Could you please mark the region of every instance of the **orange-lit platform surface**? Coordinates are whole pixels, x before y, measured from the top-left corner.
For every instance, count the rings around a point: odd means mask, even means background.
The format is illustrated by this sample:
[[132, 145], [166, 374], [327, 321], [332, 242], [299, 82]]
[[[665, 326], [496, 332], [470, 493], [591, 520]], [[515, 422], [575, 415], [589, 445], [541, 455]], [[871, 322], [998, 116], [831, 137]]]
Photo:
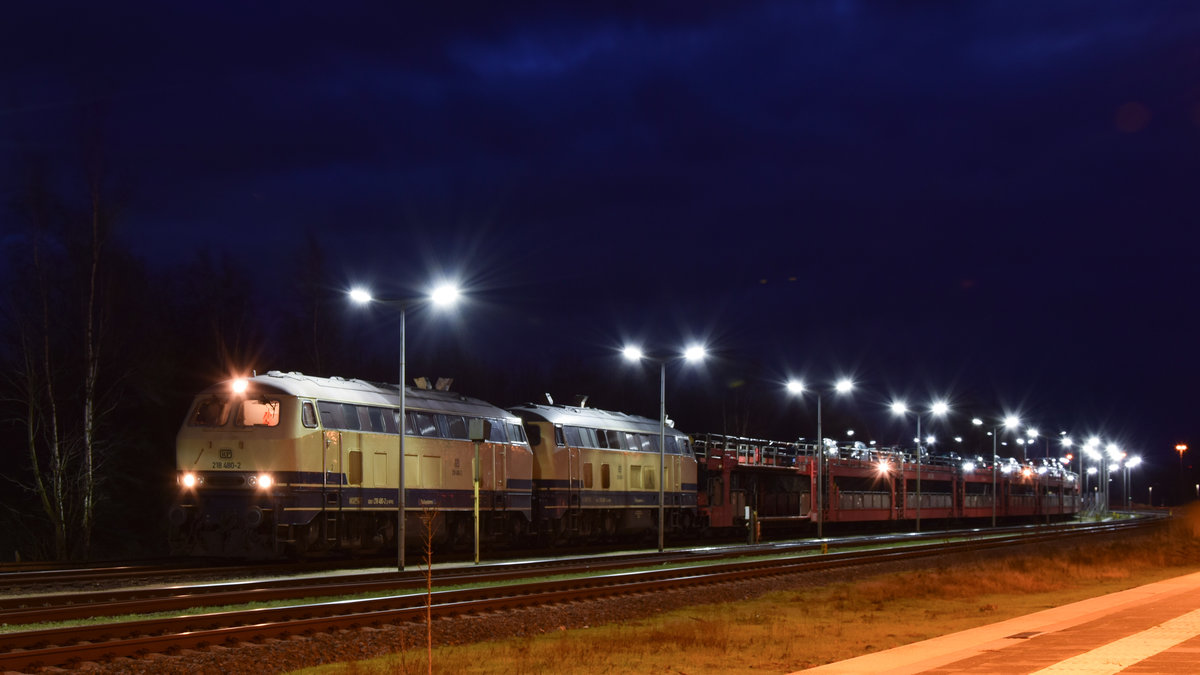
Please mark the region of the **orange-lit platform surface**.
[[965, 631], [803, 671], [807, 674], [912, 673], [1200, 673], [1200, 573], [1196, 573], [1048, 610]]

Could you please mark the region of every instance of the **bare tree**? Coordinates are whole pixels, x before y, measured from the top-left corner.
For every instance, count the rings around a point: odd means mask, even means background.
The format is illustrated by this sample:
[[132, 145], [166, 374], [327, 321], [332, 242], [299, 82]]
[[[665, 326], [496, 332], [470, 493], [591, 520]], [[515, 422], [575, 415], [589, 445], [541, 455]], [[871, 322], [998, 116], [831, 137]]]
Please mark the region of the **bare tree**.
[[437, 509], [427, 509], [422, 510], [421, 520], [423, 524], [422, 539], [425, 562], [425, 574], [427, 586], [426, 619], [426, 635], [428, 674], [432, 675], [433, 671], [432, 606], [432, 567], [434, 540], [436, 531], [435, 527], [437, 516]]
[[30, 254], [29, 263], [30, 297], [12, 312], [21, 366], [11, 377], [12, 400], [19, 402], [19, 414], [31, 468], [32, 485], [22, 485], [36, 494], [53, 532], [53, 556], [62, 560], [68, 556], [69, 466], [69, 452], [66, 446], [56, 387], [58, 364], [56, 347], [52, 343], [51, 311], [52, 301], [46, 249], [48, 241], [52, 241], [56, 207], [43, 166], [39, 164], [32, 168], [19, 208], [25, 215], [28, 226], [25, 233]]
[[89, 200], [88, 218], [90, 235], [86, 258], [88, 272], [84, 318], [84, 369], [82, 422], [84, 463], [82, 478], [81, 546], [84, 558], [89, 554], [95, 520], [95, 500], [98, 471], [96, 463], [97, 427], [101, 413], [98, 397], [98, 388], [106, 313], [102, 311], [102, 266], [114, 216], [105, 200], [103, 155], [99, 132], [93, 132], [89, 137], [86, 165], [86, 178]]
[[73, 209], [65, 191], [53, 189], [47, 163], [29, 161], [28, 180], [14, 205], [25, 226], [19, 233], [10, 266], [18, 269], [22, 283], [13, 285], [13, 295], [4, 301], [11, 319], [9, 339], [15, 346], [11, 358], [17, 368], [8, 369], [8, 403], [23, 433], [30, 466], [29, 482], [23, 485], [37, 496], [53, 532], [53, 557], [89, 557], [95, 525], [102, 459], [101, 428], [114, 407], [105, 403], [119, 377], [106, 376], [103, 368], [110, 353], [105, 338], [111, 300], [108, 257], [115, 213], [110, 203], [97, 131], [89, 135], [83, 174], [86, 198]]

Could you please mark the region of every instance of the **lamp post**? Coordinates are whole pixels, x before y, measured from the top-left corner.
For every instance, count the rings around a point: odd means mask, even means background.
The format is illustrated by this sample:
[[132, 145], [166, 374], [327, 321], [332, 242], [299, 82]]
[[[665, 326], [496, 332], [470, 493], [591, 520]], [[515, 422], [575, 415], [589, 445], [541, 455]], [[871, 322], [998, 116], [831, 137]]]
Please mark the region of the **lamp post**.
[[[405, 568], [406, 507], [405, 498], [405, 457], [406, 357], [406, 308], [416, 300], [402, 299], [377, 299], [366, 289], [359, 287], [349, 291], [350, 298], [357, 304], [364, 305], [374, 302], [398, 307], [400, 319], [399, 350], [398, 417], [397, 423], [399, 443], [397, 502], [397, 570], [403, 572]], [[460, 294], [458, 287], [452, 284], [443, 284], [433, 289], [426, 299], [439, 307], [455, 304]]]
[[1118, 446], [1114, 443], [1109, 443], [1106, 447], [1106, 452], [1108, 456], [1108, 462], [1102, 462], [1102, 467], [1104, 471], [1102, 482], [1104, 488], [1104, 514], [1107, 515], [1111, 509], [1110, 499], [1111, 501], [1110, 488], [1111, 474], [1114, 463], [1119, 462], [1122, 456]]
[[[917, 446], [917, 465], [916, 498], [915, 530], [920, 532], [921, 502], [922, 498], [921, 489], [922, 459], [921, 428], [921, 422], [922, 412], [914, 411], [916, 416]], [[948, 412], [949, 406], [943, 399], [933, 402], [929, 412], [931, 416], [942, 416]], [[904, 401], [897, 401], [892, 403], [891, 408], [894, 414], [905, 416], [908, 410]]]
[[[658, 483], [659, 487], [658, 504], [658, 551], [662, 553], [665, 549], [665, 438], [666, 413], [665, 408], [665, 374], [666, 364], [669, 358], [655, 358], [646, 356], [640, 348], [635, 346], [625, 346], [622, 352], [626, 359], [633, 361], [649, 360], [658, 363], [660, 367], [660, 411], [659, 462]], [[680, 357], [689, 362], [701, 361], [705, 356], [707, 350], [702, 346], [694, 345], [687, 348]]]
[[[1019, 426], [1020, 420], [1015, 416], [1009, 415], [1004, 418], [1002, 423], [993, 427], [991, 434], [993, 438], [992, 485], [992, 527], [996, 527], [997, 511], [997, 449], [997, 443], [998, 433], [1000, 429], [1014, 429]], [[982, 426], [984, 423], [982, 419], [978, 418], [973, 418], [972, 423], [977, 426]]]
[[1131, 511], [1132, 505], [1132, 488], [1130, 483], [1131, 479], [1131, 475], [1130, 470], [1138, 466], [1142, 461], [1140, 456], [1134, 456], [1127, 459], [1125, 463], [1125, 480], [1126, 508]]
[[[822, 396], [820, 390], [815, 390], [817, 398], [817, 428], [818, 454], [815, 496], [815, 507], [817, 518], [817, 539], [823, 539], [824, 482], [825, 449], [822, 426]], [[835, 383], [834, 391], [839, 394], [845, 394], [850, 392], [854, 386], [853, 382], [848, 378], [842, 378]], [[786, 385], [789, 392], [800, 395], [806, 391], [805, 385], [799, 380], [791, 380]]]
[[[1101, 442], [1099, 437], [1092, 436], [1085, 442], [1081, 456], [1081, 466], [1085, 456], [1097, 463], [1095, 466], [1086, 469], [1085, 480], [1085, 487], [1089, 477], [1093, 475], [1097, 475], [1097, 485], [1099, 485], [1100, 477], [1101, 473], [1100, 468], [1102, 460], [1102, 455], [1098, 449]], [[1093, 503], [1093, 509], [1098, 505]]]
[[1185, 483], [1183, 459], [1183, 455], [1188, 449], [1188, 445], [1184, 443], [1179, 443], [1175, 445], [1175, 451], [1179, 453], [1180, 465], [1179, 473], [1180, 479], [1180, 504], [1184, 502]]
[[[1072, 465], [1074, 458], [1074, 453], [1070, 450], [1073, 446], [1073, 439], [1064, 431], [1060, 432], [1060, 433], [1060, 446], [1064, 449], [1067, 462], [1066, 466], [1068, 471], [1072, 470]], [[1080, 474], [1082, 474], [1082, 463], [1081, 468]]]

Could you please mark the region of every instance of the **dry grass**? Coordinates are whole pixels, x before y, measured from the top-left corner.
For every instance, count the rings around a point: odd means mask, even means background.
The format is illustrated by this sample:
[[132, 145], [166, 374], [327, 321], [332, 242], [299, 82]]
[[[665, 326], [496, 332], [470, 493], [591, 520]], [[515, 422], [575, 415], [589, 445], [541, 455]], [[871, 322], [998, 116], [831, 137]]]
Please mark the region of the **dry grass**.
[[[777, 591], [751, 601], [696, 606], [629, 623], [571, 630], [460, 647], [442, 647], [434, 651], [434, 673], [728, 673], [732, 672], [783, 673], [902, 645], [1182, 574], [1200, 570], [1200, 512], [1193, 510], [1186, 519], [1180, 519], [1167, 531], [1100, 543], [1081, 543], [1035, 555], [1005, 556], [996, 553], [969, 563], [944, 564], [920, 570], [866, 577], [815, 589]], [[306, 673], [388, 673], [397, 671], [396, 654], [382, 659], [310, 669]]]

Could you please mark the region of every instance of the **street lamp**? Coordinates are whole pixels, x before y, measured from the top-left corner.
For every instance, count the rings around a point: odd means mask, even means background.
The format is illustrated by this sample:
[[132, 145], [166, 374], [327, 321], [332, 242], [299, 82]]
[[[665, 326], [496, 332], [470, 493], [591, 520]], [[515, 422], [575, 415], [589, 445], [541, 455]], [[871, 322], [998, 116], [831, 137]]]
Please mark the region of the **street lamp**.
[[[997, 507], [997, 440], [999, 429], [1014, 429], [1018, 427], [1020, 423], [1019, 418], [1013, 415], [1007, 415], [1001, 424], [994, 426], [990, 434], [993, 438], [992, 486], [992, 527], [996, 527]], [[978, 418], [973, 418], [972, 423], [977, 426], [982, 426], [984, 423], [982, 419]]]
[[1111, 506], [1110, 501], [1110, 486], [1112, 467], [1115, 462], [1119, 462], [1123, 455], [1118, 446], [1114, 443], [1109, 443], [1106, 447], [1106, 451], [1109, 461], [1103, 462], [1101, 466], [1104, 470], [1103, 479], [1103, 484], [1105, 488], [1104, 507], [1104, 514], [1108, 514]]
[[1182, 504], [1184, 500], [1185, 480], [1184, 474], [1183, 455], [1188, 449], [1188, 445], [1184, 443], [1179, 443], [1175, 445], [1175, 451], [1178, 452], [1180, 460], [1180, 468], [1179, 472], [1180, 480], [1180, 503]]
[[[665, 548], [665, 512], [664, 508], [665, 496], [665, 428], [666, 423], [665, 400], [665, 370], [667, 361], [674, 360], [669, 358], [655, 358], [645, 355], [639, 347], [630, 345], [625, 347], [622, 352], [626, 359], [632, 361], [649, 360], [660, 364], [660, 409], [659, 464], [658, 483], [659, 487], [658, 506], [658, 552], [663, 552]], [[705, 359], [706, 351], [703, 346], [693, 345], [686, 348], [681, 357], [688, 362], [695, 362]]]
[[[1080, 454], [1081, 458], [1081, 467], [1085, 466], [1084, 461], [1085, 457], [1091, 459], [1098, 464], [1085, 470], [1085, 492], [1087, 486], [1089, 477], [1098, 474], [1102, 456], [1098, 449], [1101, 442], [1098, 437], [1092, 436], [1086, 441]], [[1099, 475], [1097, 479], [1099, 485]], [[1092, 507], [1096, 507], [1095, 502]]]
[[[921, 491], [922, 455], [921, 434], [921, 422], [922, 412], [914, 411], [916, 416], [917, 446], [917, 465], [916, 498], [915, 530], [920, 532], [921, 502], [922, 498]], [[931, 416], [944, 416], [949, 410], [949, 406], [943, 399], [933, 402], [929, 411]], [[902, 416], [906, 416], [908, 410], [904, 401], [894, 401], [891, 406], [892, 413]], [[934, 441], [934, 437], [930, 436], [927, 440], [931, 445]]]
[[437, 306], [450, 306], [458, 300], [460, 292], [454, 284], [443, 284], [434, 288], [425, 299], [377, 299], [367, 290], [361, 287], [356, 287], [349, 292], [350, 299], [357, 304], [364, 305], [374, 302], [397, 307], [400, 315], [399, 357], [398, 412], [398, 426], [399, 448], [397, 502], [397, 563], [398, 571], [403, 572], [405, 567], [406, 506], [405, 499], [405, 459], [406, 349], [406, 311], [409, 305], [419, 300], [426, 300]]
[[[824, 482], [825, 449], [822, 427], [822, 397], [820, 389], [816, 389], [817, 401], [817, 430], [818, 454], [815, 508], [817, 517], [817, 539], [823, 539]], [[834, 384], [834, 393], [843, 394], [849, 393], [854, 387], [853, 381], [848, 378], [841, 378]], [[786, 385], [789, 392], [800, 396], [807, 391], [802, 381], [798, 380], [791, 380]]]
[[[1070, 462], [1074, 459], [1074, 455], [1070, 448], [1072, 448], [1074, 443], [1072, 438], [1064, 431], [1060, 433], [1060, 446], [1066, 450], [1066, 457], [1068, 458], [1067, 469], [1071, 470]], [[1081, 465], [1081, 469], [1080, 473], [1082, 473], [1082, 463]]]
[[1128, 459], [1125, 463], [1125, 479], [1126, 509], [1132, 509], [1132, 491], [1130, 483], [1131, 477], [1130, 470], [1138, 466], [1142, 461], [1140, 456], [1135, 456]]

